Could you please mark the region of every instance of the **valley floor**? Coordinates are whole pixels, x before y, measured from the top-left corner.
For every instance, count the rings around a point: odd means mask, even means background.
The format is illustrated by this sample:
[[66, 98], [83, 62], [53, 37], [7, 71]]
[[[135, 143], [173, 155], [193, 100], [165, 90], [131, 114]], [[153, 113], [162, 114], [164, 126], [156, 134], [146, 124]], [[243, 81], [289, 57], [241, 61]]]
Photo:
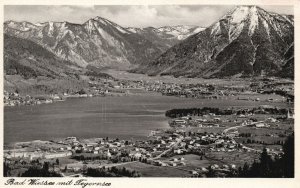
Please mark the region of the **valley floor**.
[[[117, 80], [104, 81], [105, 89], [99, 90], [100, 86], [91, 84], [85, 93], [77, 93], [77, 95], [96, 96], [97, 92], [107, 99], [111, 100], [118, 99], [119, 105], [124, 100], [138, 101], [140, 96], [145, 96], [140, 100], [149, 102], [142, 105], [144, 109], [133, 112], [124, 116], [140, 117], [147, 111], [149, 117], [159, 117], [159, 121], [166, 120], [162, 118], [164, 111], [169, 124], [169, 128], [147, 130], [149, 137], [142, 139], [131, 139], [106, 136], [102, 133], [101, 138], [81, 137], [54, 138], [48, 141], [35, 141], [7, 143], [4, 153], [6, 176], [21, 176], [37, 169], [43, 170], [46, 163], [51, 166], [46, 171], [63, 176], [120, 176], [135, 177], [139, 176], [152, 177], [206, 177], [211, 176], [226, 177], [243, 165], [245, 161], [250, 163], [259, 159], [264, 147], [272, 159], [280, 158], [284, 153], [282, 146], [288, 136], [294, 132], [293, 108], [293, 86], [292, 81], [282, 79], [258, 80], [249, 79], [225, 80], [212, 79], [214, 80], [164, 77], [152, 77], [120, 71], [109, 70], [106, 72]], [[163, 102], [176, 100], [178, 104], [169, 103], [165, 106], [160, 106]], [[101, 114], [102, 119], [110, 118], [115, 116]], [[4, 121], [8, 122], [9, 118], [7, 113]], [[10, 100], [10, 94], [6, 100]], [[10, 107], [11, 111], [16, 107]], [[34, 114], [42, 112], [38, 110]], [[150, 106], [154, 107], [149, 111]], [[69, 99], [62, 103], [67, 103]], [[150, 100], [155, 99], [155, 103]], [[112, 107], [114, 103], [109, 103]], [[88, 107], [85, 111], [89, 111]]]

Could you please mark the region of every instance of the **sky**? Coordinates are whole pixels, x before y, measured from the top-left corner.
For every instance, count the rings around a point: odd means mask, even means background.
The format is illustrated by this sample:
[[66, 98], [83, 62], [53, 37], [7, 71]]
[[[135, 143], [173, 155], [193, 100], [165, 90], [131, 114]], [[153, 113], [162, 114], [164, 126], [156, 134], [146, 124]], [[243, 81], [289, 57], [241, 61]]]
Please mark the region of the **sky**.
[[[90, 19], [99, 16], [112, 21], [124, 27], [146, 27], [151, 26], [155, 27], [181, 25], [193, 25], [206, 27], [213, 23], [229, 11], [234, 8], [234, 6], [208, 5], [210, 6], [204, 5], [94, 5], [80, 6], [58, 5], [6, 5], [4, 8], [4, 20], [25, 21], [33, 23], [52, 21], [57, 21], [61, 22], [66, 21], [81, 24]], [[260, 7], [268, 11], [284, 14], [293, 14], [293, 6], [262, 6]]]

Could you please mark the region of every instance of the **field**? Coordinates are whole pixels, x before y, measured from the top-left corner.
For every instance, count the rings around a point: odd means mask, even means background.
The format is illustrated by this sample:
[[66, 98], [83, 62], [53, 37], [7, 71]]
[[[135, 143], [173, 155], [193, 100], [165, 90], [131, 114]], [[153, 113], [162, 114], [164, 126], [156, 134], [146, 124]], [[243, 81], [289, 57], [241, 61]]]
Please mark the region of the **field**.
[[161, 160], [167, 163], [175, 158], [182, 158], [182, 157], [184, 158], [183, 162], [187, 165], [180, 165], [175, 168], [179, 169], [187, 170], [188, 171], [193, 170], [197, 168], [206, 167], [210, 165], [215, 164], [214, 161], [209, 160], [205, 158], [204, 157], [201, 161], [200, 156], [192, 154], [188, 154], [186, 155], [176, 155], [170, 158], [166, 159], [161, 158], [163, 159]]
[[155, 166], [143, 163], [137, 162], [135, 163], [133, 163], [117, 166], [121, 168], [123, 167], [140, 172], [142, 175], [142, 177], [185, 177], [190, 175], [189, 171], [187, 170], [183, 170], [172, 167], [165, 167]]
[[251, 152], [242, 152], [234, 151], [232, 152], [209, 152], [205, 158], [211, 161], [214, 161], [215, 164], [223, 165], [224, 164], [228, 165], [233, 164], [234, 164], [237, 166], [243, 166], [246, 161], [249, 164], [253, 162], [255, 158], [257, 160], [260, 154], [259, 153]]
[[124, 71], [109, 69], [104, 71], [117, 79], [130, 80], [141, 80], [145, 81], [154, 82], [161, 81], [167, 83], [174, 83], [193, 84], [202, 83], [204, 84], [209, 83], [207, 84], [227, 85], [243, 86], [247, 85], [250, 81], [250, 79], [234, 79], [236, 80], [228, 79], [213, 79], [193, 78], [175, 78], [172, 76], [150, 76], [143, 74], [131, 73]]

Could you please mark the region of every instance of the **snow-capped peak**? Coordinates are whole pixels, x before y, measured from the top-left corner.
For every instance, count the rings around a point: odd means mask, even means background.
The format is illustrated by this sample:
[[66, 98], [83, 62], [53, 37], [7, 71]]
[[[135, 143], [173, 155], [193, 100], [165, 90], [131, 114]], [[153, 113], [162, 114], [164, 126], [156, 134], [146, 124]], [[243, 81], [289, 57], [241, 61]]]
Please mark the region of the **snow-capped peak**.
[[[270, 13], [257, 6], [238, 6], [226, 14], [218, 21], [214, 23], [214, 24], [210, 26], [211, 31], [211, 35], [216, 36], [220, 34], [226, 30], [228, 33], [229, 42], [235, 40], [243, 31], [247, 32], [249, 36], [252, 36], [258, 28], [263, 29], [266, 34], [270, 37], [271, 30], [275, 30], [281, 38], [284, 34], [284, 27], [282, 23], [286, 23], [289, 25], [293, 25], [292, 19], [287, 16], [283, 16], [275, 13]], [[281, 20], [281, 23], [280, 23], [276, 20]]]

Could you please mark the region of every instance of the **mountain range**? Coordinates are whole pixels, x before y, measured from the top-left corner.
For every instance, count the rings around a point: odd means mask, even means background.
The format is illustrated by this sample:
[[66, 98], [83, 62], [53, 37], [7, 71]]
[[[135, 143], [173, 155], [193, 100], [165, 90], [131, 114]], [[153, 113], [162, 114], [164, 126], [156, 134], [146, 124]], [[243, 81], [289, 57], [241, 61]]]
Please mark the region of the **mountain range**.
[[12, 80], [11, 75], [17, 75], [21, 86], [28, 82], [28, 79], [35, 79], [39, 77], [62, 80], [82, 81], [80, 75], [84, 75], [88, 69], [92, 71], [94, 66], [100, 70], [104, 68], [118, 69], [151, 75], [168, 75], [190, 77], [216, 77], [220, 78], [236, 76], [243, 77], [262, 75], [293, 78], [294, 72], [294, 17], [290, 15], [284, 15], [268, 12], [256, 6], [239, 6], [229, 12], [206, 28], [198, 26], [178, 25], [180, 26], [149, 27], [143, 28], [123, 27], [102, 17], [96, 17], [88, 20], [82, 24], [78, 24], [66, 22], [51, 22], [37, 23], [9, 21], [4, 22], [4, 64], [5, 80], [8, 85], [16, 85], [15, 76]]
[[149, 27], [145, 28], [124, 28], [104, 18], [99, 17], [95, 17], [82, 24], [75, 24], [67, 22], [49, 22], [33, 24], [28, 22], [20, 22], [8, 21], [4, 23], [5, 34], [32, 41], [40, 45], [44, 48], [52, 52], [62, 59], [74, 62], [79, 66], [84, 67], [88, 65], [93, 65], [99, 67], [106, 67], [122, 69], [127, 69], [135, 65], [146, 64], [175, 44], [202, 28], [194, 26], [181, 26], [153, 28]]
[[151, 41], [163, 51], [163, 52], [178, 43], [190, 36], [199, 32], [205, 29], [204, 27], [189, 25], [179, 25], [177, 26], [167, 26], [156, 28], [152, 27], [140, 28], [135, 28], [131, 27], [127, 28], [129, 31], [140, 34], [141, 35], [150, 41]]
[[11, 21], [5, 22], [4, 27], [5, 33], [12, 36], [29, 40], [34, 42], [40, 45], [46, 49], [52, 52], [62, 59], [74, 62], [79, 66], [84, 67], [88, 65], [94, 65], [100, 67], [127, 68], [131, 65], [134, 65], [140, 63], [147, 63], [148, 60], [161, 54], [161, 50], [158, 48], [148, 40], [141, 36], [131, 32], [124, 28], [106, 19], [99, 17], [91, 19], [82, 24], [75, 24], [67, 22], [49, 22], [34, 24], [27, 22], [17, 22]]
[[172, 47], [155, 60], [145, 66], [143, 65], [133, 71], [152, 75], [167, 75], [191, 77], [215, 77], [242, 76], [265, 75], [279, 75], [286, 75], [286, 77], [292, 77], [284, 70], [294, 70], [286, 67], [293, 67], [293, 59], [286, 57], [286, 53], [291, 46], [293, 46], [294, 40], [294, 20], [292, 15], [284, 15], [268, 12], [256, 6], [238, 6], [211, 25], [204, 30], [196, 34], [191, 36]]

